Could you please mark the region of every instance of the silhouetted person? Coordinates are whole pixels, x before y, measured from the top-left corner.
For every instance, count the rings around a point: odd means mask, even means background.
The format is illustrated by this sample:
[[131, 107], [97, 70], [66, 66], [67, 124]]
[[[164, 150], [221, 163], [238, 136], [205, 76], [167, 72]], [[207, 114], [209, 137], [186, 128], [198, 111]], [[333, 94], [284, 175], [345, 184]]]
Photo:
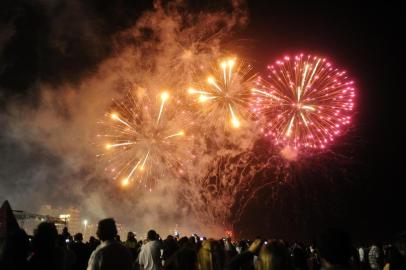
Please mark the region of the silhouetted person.
[[147, 234], [147, 241], [146, 243], [142, 245], [141, 250], [138, 257], [138, 261], [141, 270], [159, 270], [161, 266], [160, 253], [160, 243], [158, 240], [158, 235], [154, 230], [150, 230]]
[[136, 237], [135, 239], [135, 234], [132, 232], [128, 232], [127, 236], [127, 240], [124, 242], [124, 246], [126, 246], [129, 250], [132, 256], [132, 259], [135, 260], [137, 259], [137, 255], [138, 243]]
[[228, 270], [252, 269], [254, 269], [254, 256], [258, 256], [262, 246], [262, 242], [260, 239], [256, 239], [248, 248], [247, 250], [242, 252], [234, 257], [228, 264], [226, 268]]
[[223, 269], [224, 263], [224, 248], [219, 241], [210, 240], [203, 241], [200, 249], [197, 254], [196, 269], [201, 270], [218, 270]]
[[[247, 251], [249, 246], [247, 242], [248, 241], [240, 240], [236, 247], [236, 251], [239, 253], [236, 256], [239, 254], [243, 253]], [[253, 260], [249, 261], [246, 261], [244, 264], [240, 265], [240, 266], [239, 270], [252, 270], [254, 269]], [[228, 265], [230, 262], [229, 260]], [[233, 258], [230, 259], [233, 260]]]
[[67, 227], [64, 227], [62, 231], [62, 234], [61, 234], [63, 238], [65, 241], [68, 240], [67, 242], [68, 242], [72, 241], [72, 237], [70, 233], [69, 232]]
[[328, 270], [329, 269], [339, 269], [341, 270], [350, 269], [350, 263], [352, 252], [352, 246], [350, 237], [347, 233], [337, 229], [329, 229], [321, 234], [318, 238], [317, 246], [319, 251], [321, 262], [322, 269]]
[[229, 265], [227, 269], [231, 270], [235, 270], [240, 269], [241, 266], [246, 265], [249, 261], [252, 265], [253, 258], [255, 255], [258, 256], [255, 264], [255, 269], [260, 270], [291, 270], [293, 269], [288, 248], [286, 246], [282, 241], [273, 240], [266, 244], [259, 239], [256, 239], [250, 246], [247, 251], [240, 254], [233, 258]]
[[[214, 241], [212, 242], [213, 256], [214, 261], [215, 269], [223, 269], [226, 261], [226, 251], [225, 242], [222, 240], [217, 240], [219, 241]], [[197, 244], [203, 244], [202, 242], [198, 242]]]
[[119, 243], [122, 243], [120, 236], [117, 234], [114, 238], [115, 241]]
[[292, 259], [293, 267], [295, 270], [308, 270], [308, 266], [307, 264], [305, 251], [303, 249], [301, 245], [295, 243], [292, 248], [291, 255]]
[[88, 249], [89, 254], [90, 254], [100, 245], [100, 241], [95, 238], [94, 236], [90, 236], [89, 240], [86, 244], [86, 245]]
[[65, 269], [65, 253], [63, 249], [57, 245], [58, 234], [56, 227], [53, 223], [44, 222], [39, 224], [35, 232], [33, 243], [33, 252], [29, 259], [29, 269], [48, 270], [56, 270]]
[[368, 256], [369, 265], [372, 270], [377, 270], [382, 269], [383, 261], [383, 253], [381, 247], [381, 245], [377, 243], [375, 243], [370, 247], [369, 251]]
[[239, 254], [246, 251], [248, 248], [247, 242], [243, 240], [239, 241], [237, 245], [236, 250], [238, 253]]
[[236, 256], [238, 253], [236, 249], [232, 243], [230, 237], [228, 237], [224, 240], [225, 261], [226, 265], [234, 256]]
[[271, 240], [268, 244], [264, 244], [261, 249], [259, 253], [257, 261], [254, 269], [263, 270], [292, 270], [293, 268], [288, 248], [282, 241], [278, 240]]
[[367, 259], [367, 255], [366, 250], [367, 250], [362, 244], [358, 249], [358, 255], [359, 259], [360, 267], [361, 270], [367, 269], [367, 264], [368, 266]]
[[87, 270], [131, 270], [132, 266], [131, 257], [130, 252], [121, 244], [115, 241], [114, 239], [117, 234], [117, 230], [115, 222], [113, 218], [108, 218], [100, 221], [98, 225], [97, 234], [102, 243], [93, 251], [90, 257], [88, 265]]
[[72, 270], [73, 268], [73, 266], [76, 260], [76, 256], [74, 252], [72, 251], [68, 245], [68, 244], [72, 243], [69, 238], [66, 238], [62, 235], [58, 235], [57, 240], [57, 246], [62, 249], [63, 253], [64, 260], [64, 264], [65, 270]]
[[70, 245], [71, 249], [75, 254], [76, 256], [76, 260], [73, 266], [73, 269], [81, 270], [85, 270], [86, 269], [90, 254], [87, 247], [83, 242], [83, 235], [80, 233], [78, 233], [74, 235], [74, 242]]
[[186, 237], [182, 237], [178, 242], [178, 250], [171, 256], [165, 262], [164, 269], [167, 270], [185, 270], [196, 269], [196, 264], [197, 256], [194, 245], [190, 243], [189, 239]]
[[317, 250], [316, 249], [314, 244], [311, 244], [309, 247], [309, 252], [308, 256], [309, 256], [307, 261], [308, 263], [308, 268], [311, 270], [318, 270], [321, 268], [319, 255]]
[[406, 233], [405, 233], [399, 237], [398, 238], [395, 242], [395, 245], [389, 250], [388, 255], [387, 263], [385, 265], [384, 270], [402, 270], [406, 269]]
[[162, 257], [164, 261], [167, 261], [176, 251], [178, 247], [177, 248], [177, 243], [175, 239], [172, 235], [168, 235], [166, 239], [163, 242], [163, 253]]

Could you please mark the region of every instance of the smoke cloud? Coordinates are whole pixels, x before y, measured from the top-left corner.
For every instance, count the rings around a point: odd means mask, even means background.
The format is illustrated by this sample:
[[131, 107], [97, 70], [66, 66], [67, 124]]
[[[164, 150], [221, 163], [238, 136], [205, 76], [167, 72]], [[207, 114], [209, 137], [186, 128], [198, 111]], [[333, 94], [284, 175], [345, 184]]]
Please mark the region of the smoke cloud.
[[[89, 3], [76, 1], [39, 1], [34, 4], [25, 4], [4, 24], [7, 31], [2, 31], [0, 39], [0, 50], [2, 58], [0, 98], [3, 105], [0, 116], [1, 131], [0, 146], [2, 150], [0, 168], [0, 200], [9, 199], [14, 208], [36, 212], [44, 204], [78, 207], [83, 214], [95, 220], [109, 216], [139, 231], [144, 231], [152, 226], [164, 232], [178, 224], [190, 232], [201, 230], [198, 220], [192, 216], [186, 199], [179, 194], [179, 185], [184, 184], [180, 179], [164, 179], [151, 192], [140, 189], [122, 190], [105, 175], [103, 163], [96, 158], [99, 150], [95, 140], [100, 128], [97, 123], [109, 109], [113, 99], [120, 99], [130, 88], [143, 87], [152, 97], [163, 89], [170, 89], [177, 95], [181, 95], [194, 79], [217, 60], [232, 50], [233, 44], [224, 43], [233, 32], [246, 25], [248, 18], [243, 1], [232, 1], [204, 10], [183, 1], [172, 1], [168, 3], [156, 1], [142, 12], [136, 12], [137, 7], [132, 7], [134, 11], [127, 11], [123, 2], [111, 14], [128, 18], [123, 24], [113, 26], [109, 25], [110, 18], [99, 20], [100, 7], [88, 10]], [[235, 155], [252, 148], [256, 138], [253, 128], [246, 128], [238, 134], [226, 133], [219, 128], [212, 130], [210, 143], [207, 142], [207, 134], [196, 140], [195, 145], [199, 160], [191, 170], [195, 179], [206, 174], [205, 170], [216, 156]], [[21, 45], [19, 19], [23, 15], [20, 10], [30, 10], [34, 19], [45, 18], [33, 39], [40, 53], [32, 54], [29, 48], [26, 53], [33, 65], [33, 69], [17, 69], [24, 61], [12, 53], [12, 44]], [[202, 130], [208, 130], [210, 123], [202, 123]], [[12, 92], [24, 94], [22, 98]], [[40, 43], [47, 39], [46, 45]]]

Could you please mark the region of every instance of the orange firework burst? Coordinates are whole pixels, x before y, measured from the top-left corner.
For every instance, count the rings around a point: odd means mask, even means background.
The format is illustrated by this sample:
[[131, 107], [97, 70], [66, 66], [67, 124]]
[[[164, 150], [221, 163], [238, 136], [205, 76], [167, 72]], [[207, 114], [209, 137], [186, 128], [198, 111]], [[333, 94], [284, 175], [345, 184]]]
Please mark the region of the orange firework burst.
[[192, 87], [188, 89], [189, 94], [196, 95], [196, 101], [201, 104], [201, 111], [203, 116], [209, 121], [215, 125], [219, 125], [223, 126], [229, 124], [234, 128], [239, 128], [243, 119], [247, 116], [249, 111], [248, 106], [250, 95], [250, 90], [254, 83], [256, 76], [252, 71], [252, 67], [234, 58], [228, 58], [212, 68], [210, 74], [206, 79], [196, 84], [196, 87]]
[[106, 170], [113, 174], [113, 179], [120, 179], [122, 186], [126, 186], [135, 181], [141, 182], [145, 180], [145, 187], [150, 188], [160, 178], [184, 173], [183, 165], [191, 159], [189, 143], [191, 136], [186, 136], [185, 131], [186, 125], [190, 124], [184, 112], [176, 110], [174, 104], [167, 106], [170, 99], [169, 92], [165, 91], [159, 94], [156, 99], [151, 100], [145, 95], [133, 95], [130, 91], [122, 101], [115, 101], [112, 107], [112, 112], [106, 114], [106, 121], [101, 122], [104, 134], [97, 135], [103, 140], [105, 152], [99, 156], [107, 159], [108, 163]]
[[269, 74], [266, 81], [259, 81], [257, 87], [252, 89], [255, 98], [252, 107], [255, 113], [265, 116], [267, 123], [262, 130], [266, 135], [272, 137], [275, 143], [295, 150], [302, 149], [324, 149], [338, 136], [344, 133], [345, 127], [350, 124], [354, 106], [355, 90], [353, 81], [347, 76], [346, 72], [334, 68], [330, 62], [324, 58], [316, 56], [302, 54], [292, 57], [286, 56], [272, 65], [268, 66]]

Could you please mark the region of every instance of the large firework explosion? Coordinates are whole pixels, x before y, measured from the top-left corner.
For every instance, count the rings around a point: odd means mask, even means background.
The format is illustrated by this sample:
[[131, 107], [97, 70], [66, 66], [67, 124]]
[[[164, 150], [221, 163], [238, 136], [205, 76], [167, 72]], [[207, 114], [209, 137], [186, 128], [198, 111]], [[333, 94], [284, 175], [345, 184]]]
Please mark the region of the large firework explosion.
[[201, 113], [205, 120], [212, 124], [225, 127], [240, 128], [243, 122], [247, 126], [246, 120], [248, 116], [248, 107], [250, 95], [250, 90], [254, 85], [256, 75], [253, 71], [252, 66], [236, 58], [229, 58], [221, 61], [217, 64], [213, 66], [208, 75], [205, 79], [201, 79], [188, 89], [189, 94], [196, 96], [195, 101], [201, 104], [200, 108]]
[[104, 153], [99, 156], [107, 160], [106, 171], [112, 174], [114, 180], [119, 180], [124, 187], [134, 182], [137, 186], [141, 185], [150, 189], [159, 179], [175, 177], [184, 174], [188, 163], [192, 161], [194, 157], [191, 153], [191, 135], [186, 133], [192, 124], [185, 111], [177, 108], [178, 102], [171, 96], [169, 91], [163, 91], [154, 96], [147, 95], [145, 89], [138, 88], [127, 92], [125, 98], [113, 102], [110, 112], [106, 113], [106, 119], [100, 122], [102, 130], [98, 136], [104, 149]]
[[324, 149], [334, 141], [335, 137], [343, 134], [350, 123], [353, 114], [355, 93], [354, 83], [345, 72], [333, 67], [327, 59], [316, 56], [300, 54], [293, 57], [285, 56], [282, 60], [278, 60], [272, 65], [268, 66], [269, 75], [259, 83], [260, 89], [252, 89], [253, 93], [256, 97], [253, 103], [253, 112], [266, 117], [266, 124], [261, 128], [265, 135], [271, 137], [274, 143], [283, 147], [286, 154], [294, 155], [296, 151], [307, 151], [317, 149]]

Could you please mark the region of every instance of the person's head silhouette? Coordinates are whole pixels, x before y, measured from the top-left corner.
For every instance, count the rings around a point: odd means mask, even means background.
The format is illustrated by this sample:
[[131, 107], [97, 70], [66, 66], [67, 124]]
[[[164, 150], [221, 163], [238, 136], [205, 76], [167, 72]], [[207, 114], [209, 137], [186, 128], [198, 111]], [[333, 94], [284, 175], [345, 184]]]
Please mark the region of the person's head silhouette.
[[151, 241], [157, 240], [158, 238], [158, 236], [155, 230], [149, 230], [147, 234], [147, 239]]
[[117, 234], [117, 230], [116, 225], [114, 219], [110, 218], [100, 220], [98, 224], [97, 235], [101, 241], [113, 240], [114, 238]]
[[81, 233], [76, 233], [74, 236], [74, 240], [77, 242], [82, 242], [83, 240], [83, 234]]

